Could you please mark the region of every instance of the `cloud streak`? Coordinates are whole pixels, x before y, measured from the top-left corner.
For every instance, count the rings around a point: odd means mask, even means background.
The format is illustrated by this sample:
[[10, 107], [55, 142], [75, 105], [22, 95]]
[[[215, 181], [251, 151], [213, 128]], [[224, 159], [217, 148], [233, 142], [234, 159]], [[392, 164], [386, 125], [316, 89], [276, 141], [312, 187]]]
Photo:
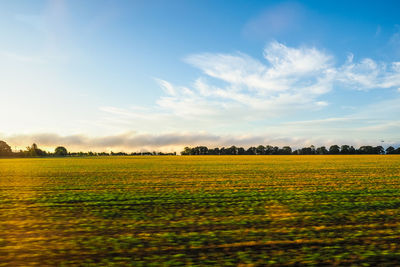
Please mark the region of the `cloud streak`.
[[233, 145], [246, 147], [255, 146], [261, 144], [267, 145], [282, 146], [289, 145], [295, 148], [312, 145], [350, 144], [354, 145], [369, 144], [377, 144], [377, 142], [373, 142], [366, 140], [354, 140], [335, 138], [328, 139], [320, 138], [297, 138], [274, 135], [221, 135], [205, 133], [195, 133], [191, 132], [183, 133], [172, 133], [155, 135], [153, 134], [140, 134], [131, 132], [118, 135], [114, 135], [99, 137], [91, 137], [83, 135], [75, 135], [63, 136], [56, 134], [45, 133], [4, 136], [0, 138], [8, 143], [12, 146], [27, 146], [33, 143], [37, 143], [40, 147], [44, 147], [50, 150], [60, 145], [66, 146], [71, 151], [89, 150], [94, 151], [124, 151], [128, 152], [135, 151], [153, 151], [153, 150], [170, 152], [175, 151], [180, 152], [184, 146], [191, 146], [204, 145], [211, 147], [229, 146]]
[[235, 144], [247, 146], [261, 144], [269, 142], [284, 144], [295, 141], [298, 142], [305, 141], [292, 138], [276, 138], [263, 136], [243, 135], [238, 136], [232, 135], [219, 135], [204, 133], [195, 133], [191, 132], [185, 133], [171, 133], [155, 135], [153, 134], [140, 134], [131, 132], [118, 135], [105, 136], [101, 137], [91, 137], [83, 135], [75, 135], [63, 136], [56, 134], [45, 133], [4, 136], [2, 139], [6, 140], [11, 146], [21, 146], [36, 143], [44, 147], [54, 147], [60, 145], [66, 146], [70, 148], [86, 149], [99, 151], [106, 150], [117, 150], [119, 149], [127, 151], [140, 151], [162, 150], [166, 151], [179, 150], [188, 145], [226, 146]]
[[381, 62], [377, 62], [369, 58], [364, 58], [358, 63], [353, 62], [353, 55], [350, 55], [346, 63], [338, 69], [337, 81], [345, 83], [343, 84], [354, 89], [361, 90], [383, 89], [388, 88], [394, 88], [400, 86], [400, 62], [393, 62], [389, 63]]

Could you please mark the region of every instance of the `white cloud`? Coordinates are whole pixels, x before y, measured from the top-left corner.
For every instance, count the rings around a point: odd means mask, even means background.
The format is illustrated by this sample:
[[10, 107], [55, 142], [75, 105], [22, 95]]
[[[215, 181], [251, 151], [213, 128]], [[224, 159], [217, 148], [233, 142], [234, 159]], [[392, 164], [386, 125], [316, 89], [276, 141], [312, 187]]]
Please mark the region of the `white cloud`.
[[338, 73], [337, 80], [343, 83], [347, 86], [359, 90], [366, 90], [387, 88], [391, 88], [400, 86], [400, 62], [393, 62], [388, 64], [383, 62], [377, 62], [369, 58], [362, 59], [359, 63], [353, 63], [353, 56], [351, 56], [345, 64], [338, 69]]
[[176, 95], [176, 93], [172, 85], [168, 82], [164, 80], [158, 79], [156, 79], [156, 80], [167, 95], [171, 95], [172, 96]]
[[176, 86], [167, 81], [156, 79], [166, 94], [158, 99], [156, 109], [163, 114], [167, 113], [183, 118], [201, 120], [206, 118], [225, 121], [230, 118], [237, 120], [246, 119], [257, 120], [289, 114], [302, 109], [316, 109], [326, 106], [327, 102], [316, 99], [332, 89], [332, 83], [335, 73], [331, 56], [315, 48], [291, 48], [277, 42], [271, 42], [264, 50], [265, 64], [243, 53], [229, 54], [212, 54], [208, 53], [193, 55], [186, 58], [187, 62], [203, 71], [205, 76], [197, 79], [190, 88], [186, 87]]
[[353, 63], [353, 55], [350, 54], [346, 63], [339, 67], [334, 67], [334, 60], [332, 56], [314, 47], [306, 47], [292, 48], [278, 42], [274, 41], [266, 46], [263, 53], [265, 62], [260, 61], [242, 53], [228, 54], [217, 54], [205, 53], [188, 56], [185, 60], [190, 64], [200, 69], [205, 76], [198, 78], [191, 87], [176, 86], [165, 80], [156, 79], [166, 94], [157, 101], [156, 112], [167, 114], [181, 118], [200, 120], [204, 119], [225, 120], [234, 116], [236, 121], [251, 117], [253, 121], [292, 114], [299, 110], [313, 110], [326, 107], [328, 102], [320, 98], [331, 90], [338, 83], [348, 87], [364, 90], [375, 88], [389, 88], [395, 86], [400, 86], [400, 62], [395, 62], [388, 65], [384, 63], [377, 63], [371, 59], [364, 59], [358, 63]]
[[396, 112], [386, 111], [377, 117], [377, 110], [386, 110], [388, 106], [395, 107], [399, 105], [391, 102], [387, 105], [382, 101], [380, 107], [367, 107], [375, 112], [373, 114], [366, 112], [357, 115], [358, 110], [350, 110], [355, 115], [347, 117], [328, 128], [315, 128], [305, 129], [305, 125], [286, 125], [282, 122], [294, 121], [292, 117], [301, 112], [317, 115], [315, 111], [321, 110], [330, 105], [326, 95], [337, 87], [359, 90], [398, 88], [400, 84], [400, 62], [385, 63], [366, 58], [354, 63], [354, 57], [351, 53], [344, 64], [337, 66], [332, 55], [314, 47], [302, 47], [294, 48], [275, 41], [268, 44], [264, 50], [262, 61], [242, 53], [224, 54], [205, 53], [188, 56], [185, 61], [199, 69], [204, 73], [189, 86], [178, 86], [166, 80], [156, 79], [165, 93], [156, 102], [154, 107], [143, 109], [125, 109], [109, 107], [101, 108], [107, 115], [107, 124], [123, 125], [121, 132], [129, 126], [149, 132], [170, 132], [187, 130], [237, 134], [243, 133], [256, 134], [264, 132], [279, 133], [290, 133], [294, 136], [307, 136], [315, 134], [326, 136], [328, 130], [339, 136], [343, 135], [342, 129], [346, 128], [346, 135], [363, 134], [359, 131], [354, 131], [354, 127], [371, 126], [371, 119], [366, 123], [367, 118], [373, 118], [385, 124], [389, 118], [387, 114], [396, 114]]
[[[192, 65], [202, 70], [206, 75], [228, 83], [230, 91], [247, 90], [263, 96], [271, 96], [280, 92], [293, 91], [305, 91], [328, 77], [332, 74], [332, 57], [314, 48], [290, 48], [280, 43], [273, 41], [264, 49], [264, 57], [268, 64], [264, 64], [257, 60], [247, 55], [240, 53], [234, 55], [226, 54], [200, 54], [187, 57], [186, 61]], [[331, 90], [326, 88], [321, 91], [314, 91], [318, 94]]]

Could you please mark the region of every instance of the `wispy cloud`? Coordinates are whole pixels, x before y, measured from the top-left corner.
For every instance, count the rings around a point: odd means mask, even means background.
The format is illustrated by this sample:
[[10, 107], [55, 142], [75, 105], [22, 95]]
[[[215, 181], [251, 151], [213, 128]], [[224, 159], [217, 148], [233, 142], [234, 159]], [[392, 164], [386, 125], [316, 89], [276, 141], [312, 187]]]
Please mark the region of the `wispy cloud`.
[[330, 91], [332, 87], [332, 80], [335, 74], [331, 56], [314, 48], [303, 47], [299, 48], [291, 48], [277, 42], [272, 42], [264, 49], [264, 58], [267, 64], [261, 62], [243, 53], [229, 54], [199, 54], [188, 56], [185, 61], [203, 71], [205, 76], [198, 78], [190, 87], [184, 86], [177, 86], [165, 80], [157, 79], [165, 94], [157, 102], [157, 108], [161, 113], [173, 115], [182, 118], [201, 120], [206, 118], [224, 121], [233, 117], [236, 121], [241, 119], [252, 120], [258, 120], [290, 113], [300, 109], [317, 109], [327, 105], [325, 101], [317, 100], [318, 97]]
[[28, 145], [35, 142], [44, 147], [54, 147], [59, 145], [63, 145], [71, 148], [86, 149], [90, 149], [99, 151], [104, 150], [112, 150], [119, 149], [127, 151], [150, 151], [155, 149], [160, 150], [178, 150], [187, 145], [198, 145], [219, 146], [223, 145], [227, 146], [233, 144], [246, 146], [251, 145], [262, 144], [270, 142], [283, 144], [285, 143], [302, 142], [303, 140], [280, 138], [276, 138], [263, 136], [243, 135], [238, 136], [232, 135], [218, 135], [203, 133], [195, 133], [191, 132], [183, 133], [172, 133], [156, 135], [152, 134], [141, 134], [130, 132], [124, 134], [100, 137], [91, 137], [83, 135], [77, 135], [63, 136], [56, 134], [45, 133], [20, 135], [2, 136], [9, 144], [20, 146], [24, 144]]
[[194, 54], [185, 58], [186, 62], [202, 71], [203, 75], [199, 77], [189, 86], [180, 86], [161, 79], [156, 79], [164, 93], [156, 102], [154, 107], [140, 110], [136, 109], [125, 109], [109, 107], [101, 108], [109, 115], [114, 115], [115, 120], [122, 120], [131, 121], [149, 128], [145, 130], [157, 129], [157, 125], [163, 125], [165, 130], [183, 130], [188, 129], [214, 131], [223, 128], [230, 131], [239, 125], [242, 130], [248, 124], [252, 125], [246, 130], [257, 128], [266, 129], [265, 120], [280, 118], [290, 119], [290, 116], [300, 111], [311, 112], [325, 108], [330, 105], [325, 95], [338, 87], [359, 90], [367, 90], [392, 88], [396, 90], [400, 85], [400, 62], [377, 62], [367, 57], [356, 63], [351, 53], [345, 63], [337, 65], [333, 56], [323, 50], [304, 46], [293, 48], [273, 40], [266, 46], [263, 52], [263, 62], [243, 53], [238, 52], [233, 54], [209, 53]]
[[393, 62], [389, 63], [381, 62], [377, 62], [369, 58], [362, 59], [359, 63], [353, 63], [353, 55], [350, 55], [346, 63], [338, 69], [338, 73], [337, 80], [342, 82], [349, 87], [360, 90], [365, 90], [385, 88], [391, 88], [400, 86], [400, 62]]

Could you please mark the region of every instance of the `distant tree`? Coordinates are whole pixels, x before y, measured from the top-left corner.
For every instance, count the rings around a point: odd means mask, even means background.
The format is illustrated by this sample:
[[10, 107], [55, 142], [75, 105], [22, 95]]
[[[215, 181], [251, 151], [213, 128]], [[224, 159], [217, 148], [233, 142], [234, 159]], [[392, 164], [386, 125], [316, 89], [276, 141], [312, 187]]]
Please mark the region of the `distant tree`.
[[190, 147], [186, 147], [185, 146], [184, 151], [181, 152], [181, 155], [191, 155], [192, 153], [192, 149]]
[[266, 155], [270, 155], [274, 154], [274, 147], [270, 145], [266, 145], [265, 148], [265, 153]]
[[279, 151], [281, 151], [280, 154], [286, 155], [290, 155], [292, 152], [292, 150], [290, 146], [285, 146]]
[[238, 150], [238, 155], [245, 155], [246, 154], [246, 150], [242, 147], [239, 147]]
[[207, 155], [208, 153], [208, 148], [205, 146], [202, 146], [198, 147], [199, 151], [199, 155]]
[[12, 150], [10, 146], [5, 142], [4, 141], [0, 141], [0, 156], [8, 156], [12, 155]]
[[395, 150], [395, 148], [391, 146], [389, 146], [386, 150], [386, 154], [394, 154]]
[[385, 153], [385, 149], [381, 146], [377, 146], [375, 147], [374, 148], [374, 154], [383, 154]]
[[330, 146], [329, 150], [329, 154], [338, 154], [340, 153], [340, 149], [338, 145], [334, 145]]
[[56, 148], [54, 154], [55, 156], [64, 157], [68, 155], [68, 152], [66, 148], [62, 146], [60, 146]]
[[238, 154], [238, 150], [236, 146], [232, 146], [227, 149], [227, 154], [232, 155], [236, 155]]
[[208, 148], [205, 146], [197, 146], [195, 147], [190, 149], [190, 154], [188, 155], [207, 155], [208, 153]]
[[259, 155], [264, 155], [266, 154], [266, 150], [265, 146], [261, 145], [259, 145], [256, 149], [256, 154]]
[[227, 149], [224, 147], [222, 147], [219, 151], [220, 155], [227, 155]]
[[350, 150], [350, 147], [347, 145], [342, 145], [340, 151], [341, 154], [349, 154]]
[[323, 155], [328, 154], [328, 151], [325, 146], [320, 146], [322, 147], [318, 147], [315, 152], [315, 153], [319, 155]]
[[215, 155], [220, 155], [220, 149], [217, 147], [218, 148], [214, 148], [212, 153]]
[[297, 149], [297, 150], [292, 151], [292, 155], [301, 155], [301, 149]]
[[27, 156], [35, 157], [42, 156], [46, 156], [47, 153], [44, 151], [38, 148], [37, 144], [33, 143], [32, 146], [28, 147], [27, 146], [27, 150], [26, 152]]
[[304, 155], [309, 155], [313, 154], [313, 149], [310, 147], [306, 147], [301, 149], [301, 154]]
[[349, 154], [356, 154], [356, 149], [352, 146], [350, 146], [349, 150]]
[[358, 153], [361, 154], [375, 154], [375, 149], [371, 146], [362, 146], [358, 149]]
[[256, 147], [251, 147], [247, 149], [247, 154], [250, 155], [256, 155], [257, 151]]

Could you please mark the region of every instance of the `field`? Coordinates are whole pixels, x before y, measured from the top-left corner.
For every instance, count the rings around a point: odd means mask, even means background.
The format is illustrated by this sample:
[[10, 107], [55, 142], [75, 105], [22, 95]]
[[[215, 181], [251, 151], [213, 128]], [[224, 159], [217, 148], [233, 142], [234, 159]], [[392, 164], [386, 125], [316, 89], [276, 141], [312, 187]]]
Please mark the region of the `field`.
[[0, 159], [0, 266], [90, 266], [95, 265], [120, 266], [221, 265], [225, 266], [302, 265], [391, 265], [400, 264], [400, 156], [372, 156], [180, 156], [63, 158], [33, 159]]

